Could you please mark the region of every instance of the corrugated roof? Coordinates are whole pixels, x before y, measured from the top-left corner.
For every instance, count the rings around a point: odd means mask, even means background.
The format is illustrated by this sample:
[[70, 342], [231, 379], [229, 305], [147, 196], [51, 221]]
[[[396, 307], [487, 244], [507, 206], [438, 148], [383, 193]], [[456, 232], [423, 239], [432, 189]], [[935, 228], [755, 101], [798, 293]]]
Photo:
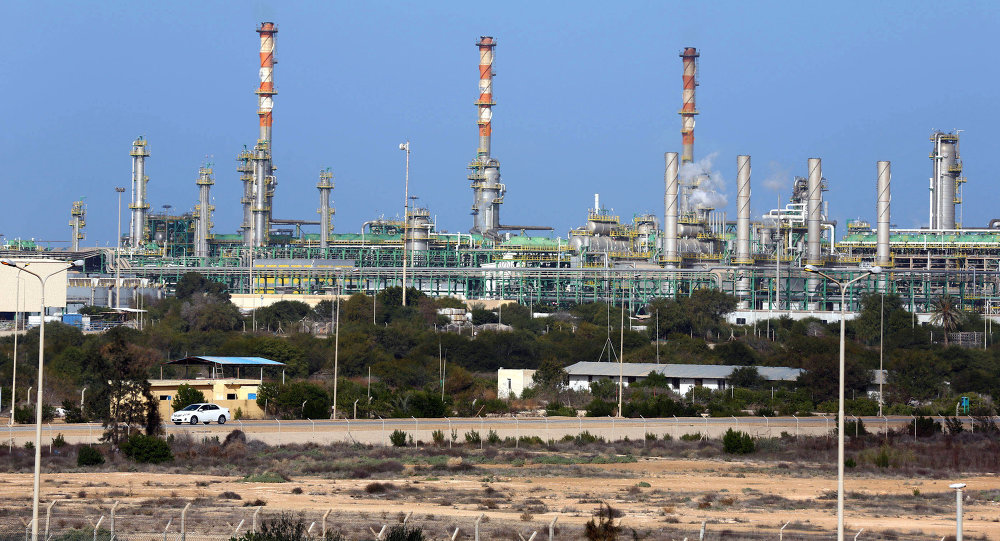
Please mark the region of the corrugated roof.
[[[704, 379], [726, 379], [739, 366], [733, 365], [658, 364], [652, 363], [624, 363], [620, 366], [615, 362], [579, 362], [565, 368], [569, 375], [592, 376], [618, 376], [621, 371], [625, 377], [646, 377], [652, 372], [658, 372], [666, 377], [691, 379], [695, 378]], [[781, 367], [769, 367], [757, 366], [758, 373], [765, 379], [769, 381], [795, 381], [804, 370], [795, 368]]]
[[164, 364], [192, 365], [199, 364], [211, 364], [237, 366], [284, 366], [284, 363], [259, 357], [233, 357], [211, 356], [191, 356], [183, 359], [174, 360], [165, 362]]

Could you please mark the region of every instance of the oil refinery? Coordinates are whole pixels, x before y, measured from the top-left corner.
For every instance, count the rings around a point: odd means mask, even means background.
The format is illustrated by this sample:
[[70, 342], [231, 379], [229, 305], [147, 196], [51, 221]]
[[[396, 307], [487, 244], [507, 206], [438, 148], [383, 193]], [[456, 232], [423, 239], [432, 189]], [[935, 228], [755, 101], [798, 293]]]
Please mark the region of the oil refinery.
[[[856, 197], [871, 198], [874, 223], [857, 219], [841, 225], [832, 219], [826, 191], [843, 189], [824, 178], [822, 158], [810, 158], [778, 207], [755, 217], [751, 211], [753, 177], [750, 155], [733, 156], [731, 167], [736, 176], [736, 219], [717, 208], [712, 192], [719, 182], [695, 160], [695, 123], [700, 53], [694, 46], [681, 48], [681, 152], [663, 152], [663, 216], [642, 212], [627, 217], [607, 209], [595, 193], [592, 208], [580, 211], [581, 225], [560, 236], [536, 236], [533, 232], [554, 230], [545, 224], [505, 225], [500, 214], [507, 188], [492, 150], [496, 38], [482, 35], [474, 44], [478, 53], [477, 146], [467, 170], [473, 196], [468, 233], [440, 232], [430, 209], [418, 206], [405, 194], [403, 217], [372, 216], [354, 233], [342, 224], [334, 228], [335, 181], [332, 169], [318, 171], [318, 217], [278, 218], [272, 213], [280, 175], [272, 157], [277, 24], [263, 21], [256, 29], [259, 39], [258, 131], [256, 141], [236, 154], [235, 169], [242, 184], [240, 200], [217, 203], [241, 207], [241, 220], [235, 230], [221, 231], [214, 225], [212, 190], [219, 165], [206, 162], [191, 177], [191, 212], [151, 211], [158, 190], [168, 189], [146, 175], [146, 161], [156, 159], [155, 136], [135, 138], [129, 149], [132, 171], [126, 232], [115, 247], [87, 248], [85, 238], [86, 201], [71, 202], [71, 246], [65, 250], [44, 249], [28, 241], [6, 241], [3, 257], [40, 257], [86, 261], [83, 272], [69, 275], [69, 285], [113, 306], [135, 307], [140, 294], [165, 294], [185, 272], [196, 271], [227, 285], [242, 308], [297, 296], [314, 301], [313, 295], [372, 293], [403, 284], [434, 296], [448, 295], [468, 300], [502, 299], [549, 306], [594, 301], [626, 302], [634, 311], [654, 297], [686, 295], [699, 288], [715, 288], [737, 296], [736, 323], [748, 323], [780, 315], [802, 317], [841, 310], [838, 286], [808, 270], [818, 269], [836, 279], [862, 278], [849, 289], [846, 311], [855, 311], [863, 293], [897, 293], [911, 313], [927, 315], [932, 302], [942, 294], [952, 294], [963, 308], [995, 316], [1000, 268], [1000, 220], [969, 228], [955, 217], [965, 182], [958, 133], [932, 132], [929, 142], [928, 226], [909, 230], [891, 226], [892, 165], [886, 160], [872, 164], [870, 182]], [[647, 182], [649, 200], [659, 200], [659, 179]], [[510, 190], [531, 190], [515, 182]]]

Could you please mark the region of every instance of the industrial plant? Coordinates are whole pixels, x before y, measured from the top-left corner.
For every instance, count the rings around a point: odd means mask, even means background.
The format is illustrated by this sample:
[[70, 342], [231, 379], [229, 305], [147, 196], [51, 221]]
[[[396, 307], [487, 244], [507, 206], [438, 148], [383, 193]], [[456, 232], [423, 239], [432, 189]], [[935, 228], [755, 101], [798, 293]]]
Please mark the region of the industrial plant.
[[[40, 257], [86, 261], [82, 272], [69, 275], [69, 289], [112, 306], [135, 308], [142, 294], [166, 295], [185, 272], [195, 271], [227, 285], [236, 303], [245, 308], [296, 296], [369, 294], [404, 285], [434, 296], [453, 296], [467, 300], [503, 299], [528, 304], [562, 305], [597, 301], [627, 304], [635, 312], [655, 297], [688, 295], [703, 287], [734, 294], [740, 303], [733, 322], [746, 324], [776, 316], [805, 317], [857, 310], [863, 293], [898, 293], [909, 312], [926, 316], [933, 301], [942, 294], [952, 294], [962, 308], [994, 315], [1000, 264], [1000, 220], [970, 228], [955, 218], [964, 182], [958, 133], [933, 132], [928, 143], [930, 182], [927, 226], [919, 229], [894, 229], [891, 220], [892, 165], [886, 160], [872, 164], [869, 188], [860, 190], [859, 198], [871, 197], [874, 223], [857, 219], [842, 225], [833, 221], [824, 192], [843, 189], [824, 178], [822, 157], [810, 158], [778, 207], [756, 217], [751, 212], [753, 178], [750, 155], [733, 156], [731, 166], [736, 175], [736, 217], [727, 216], [713, 195], [720, 181], [695, 160], [695, 123], [700, 53], [694, 46], [681, 49], [681, 148], [664, 153], [663, 213], [624, 216], [607, 209], [595, 193], [592, 208], [580, 211], [581, 225], [560, 236], [531, 234], [552, 229], [544, 224], [505, 225], [500, 214], [508, 187], [502, 181], [499, 159], [491, 152], [496, 38], [482, 35], [478, 41], [477, 147], [467, 170], [473, 196], [468, 233], [438, 231], [430, 209], [414, 206], [407, 192], [403, 217], [374, 216], [357, 227], [334, 223], [335, 182], [331, 168], [318, 172], [318, 217], [277, 217], [273, 213], [279, 175], [272, 156], [277, 24], [265, 21], [259, 25], [259, 85], [256, 91], [259, 126], [256, 141], [236, 153], [235, 168], [242, 183], [241, 199], [218, 204], [242, 206], [242, 220], [234, 230], [224, 231], [214, 224], [211, 192], [219, 165], [205, 162], [191, 178], [191, 212], [151, 211], [159, 187], [146, 176], [146, 161], [156, 159], [154, 133], [131, 142], [132, 178], [125, 233], [112, 248], [85, 247], [86, 203], [80, 199], [71, 205], [71, 243], [68, 250], [43, 249], [27, 241], [8, 241], [3, 250], [5, 257]], [[813, 270], [841, 279], [863, 277], [851, 286], [842, 308], [838, 286]], [[659, 179], [646, 182], [649, 195], [659, 197]], [[440, 212], [465, 214], [466, 209], [436, 209]], [[510, 190], [530, 190], [514, 182]]]

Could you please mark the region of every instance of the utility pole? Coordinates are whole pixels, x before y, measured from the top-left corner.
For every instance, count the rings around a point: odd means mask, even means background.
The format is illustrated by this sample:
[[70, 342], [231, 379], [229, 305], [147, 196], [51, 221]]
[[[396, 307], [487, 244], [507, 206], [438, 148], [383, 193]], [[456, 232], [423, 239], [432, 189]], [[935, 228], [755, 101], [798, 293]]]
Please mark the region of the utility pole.
[[120, 308], [120, 260], [121, 238], [120, 228], [121, 222], [121, 194], [126, 191], [124, 187], [114, 187], [118, 195], [118, 218], [116, 236], [117, 240], [116, 245], [115, 270], [115, 282], [116, 286], [115, 297], [115, 308]]
[[406, 307], [406, 281], [407, 259], [407, 241], [408, 219], [409, 200], [408, 189], [410, 150], [410, 144], [408, 140], [399, 145], [399, 149], [405, 151], [406, 155], [404, 198], [404, 206], [403, 229], [402, 239], [403, 249], [402, 282], [402, 306]]

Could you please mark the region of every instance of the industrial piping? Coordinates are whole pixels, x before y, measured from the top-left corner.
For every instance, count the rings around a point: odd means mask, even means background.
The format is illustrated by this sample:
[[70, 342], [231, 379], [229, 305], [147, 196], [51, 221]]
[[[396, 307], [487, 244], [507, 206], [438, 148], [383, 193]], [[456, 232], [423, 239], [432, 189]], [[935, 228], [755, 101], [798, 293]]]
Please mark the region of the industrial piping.
[[331, 222], [333, 211], [330, 204], [330, 196], [331, 192], [334, 187], [332, 171], [328, 168], [320, 173], [318, 186], [320, 197], [320, 207], [319, 211], [320, 217], [320, 248], [325, 250], [329, 244], [329, 237], [333, 228]]
[[474, 201], [472, 208], [474, 223], [472, 231], [486, 234], [500, 228], [499, 210], [505, 191], [505, 186], [500, 183], [499, 162], [491, 157], [492, 108], [495, 104], [492, 93], [494, 72], [493, 65], [496, 42], [492, 36], [482, 36], [476, 44], [479, 50], [479, 96], [475, 104], [478, 108], [478, 117], [479, 145], [476, 158], [469, 167], [471, 171], [469, 178], [472, 182], [471, 186], [474, 191]]
[[201, 167], [199, 170], [199, 176], [197, 180], [197, 184], [199, 188], [199, 203], [197, 207], [197, 220], [195, 234], [195, 257], [209, 257], [209, 252], [208, 239], [212, 225], [211, 220], [211, 215], [214, 208], [210, 202], [210, 188], [214, 184], [213, 171], [210, 167]]
[[148, 180], [144, 168], [145, 158], [150, 155], [144, 139], [141, 135], [133, 142], [130, 154], [133, 160], [132, 169], [132, 201], [129, 207], [131, 211], [130, 242], [132, 247], [137, 248], [141, 246], [143, 241], [149, 204], [146, 200], [146, 188]]
[[931, 211], [932, 219], [931, 228], [941, 230], [956, 228], [955, 211], [957, 186], [962, 168], [958, 153], [958, 135], [937, 132], [931, 138], [935, 145], [931, 155], [933, 165]]
[[240, 179], [243, 185], [243, 189], [241, 198], [242, 216], [242, 221], [239, 229], [242, 236], [245, 246], [250, 246], [252, 241], [250, 236], [252, 219], [252, 206], [254, 189], [253, 182], [253, 166], [251, 162], [253, 155], [249, 150], [244, 149], [237, 155], [238, 165], [237, 170], [240, 174]]
[[83, 200], [72, 202], [71, 213], [71, 219], [69, 223], [72, 231], [71, 244], [70, 250], [74, 252], [79, 251], [79, 241], [85, 238], [83, 230], [85, 225], [86, 207]]
[[698, 85], [697, 78], [697, 59], [700, 55], [695, 47], [687, 47], [680, 55], [683, 62], [683, 74], [682, 107], [679, 113], [682, 118], [682, 153], [681, 160], [682, 164], [694, 162], [693, 154], [695, 115], [699, 114], [695, 106], [695, 89]]
[[891, 161], [877, 161], [877, 168], [877, 241], [876, 264], [884, 268], [891, 266], [892, 262], [890, 251], [890, 212], [891, 194], [890, 190], [891, 176]]
[[678, 194], [678, 152], [668, 152], [664, 154], [665, 160], [665, 174], [664, 178], [665, 186], [664, 206], [665, 210], [664, 219], [664, 256], [667, 268], [675, 268], [680, 261], [677, 248]]

